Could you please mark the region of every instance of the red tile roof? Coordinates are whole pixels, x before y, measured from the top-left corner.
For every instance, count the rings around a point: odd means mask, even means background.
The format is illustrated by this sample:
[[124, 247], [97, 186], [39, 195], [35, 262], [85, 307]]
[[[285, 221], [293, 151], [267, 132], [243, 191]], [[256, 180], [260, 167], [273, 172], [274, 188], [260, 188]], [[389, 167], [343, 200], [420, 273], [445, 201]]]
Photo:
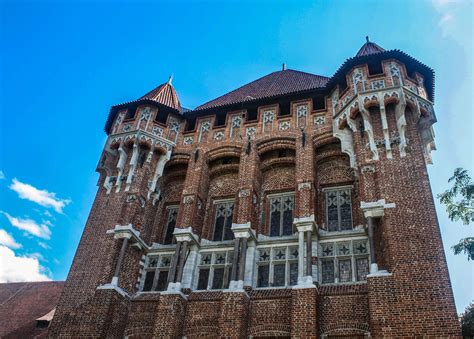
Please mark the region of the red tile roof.
[[43, 316], [55, 308], [57, 304], [65, 282], [29, 282], [27, 283], [8, 283], [0, 284], [0, 337], [3, 338], [13, 337], [18, 338], [31, 338], [47, 331], [47, 328], [36, 328], [36, 319]]
[[171, 83], [171, 76], [167, 83], [162, 84], [156, 88], [144, 95], [138, 100], [148, 99], [152, 100], [167, 106], [175, 109], [181, 112], [182, 110], [178, 96], [174, 88]]
[[322, 76], [294, 70], [284, 70], [275, 72], [269, 74], [243, 86], [226, 94], [197, 107], [195, 111], [224, 106], [244, 102], [267, 98], [310, 90], [324, 88], [325, 84], [328, 82], [329, 78]]

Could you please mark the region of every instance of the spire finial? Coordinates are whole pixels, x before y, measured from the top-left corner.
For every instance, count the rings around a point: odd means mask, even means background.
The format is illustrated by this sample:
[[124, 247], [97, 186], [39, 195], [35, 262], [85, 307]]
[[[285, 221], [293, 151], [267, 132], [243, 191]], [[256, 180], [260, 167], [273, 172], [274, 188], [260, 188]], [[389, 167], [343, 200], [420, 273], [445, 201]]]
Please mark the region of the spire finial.
[[169, 79], [167, 83], [170, 85], [172, 84], [173, 75], [172, 73], [169, 77]]
[[369, 43], [370, 41], [369, 40], [369, 36], [366, 36], [366, 42]]
[[285, 71], [286, 69], [286, 65], [284, 62], [282, 65], [282, 71]]

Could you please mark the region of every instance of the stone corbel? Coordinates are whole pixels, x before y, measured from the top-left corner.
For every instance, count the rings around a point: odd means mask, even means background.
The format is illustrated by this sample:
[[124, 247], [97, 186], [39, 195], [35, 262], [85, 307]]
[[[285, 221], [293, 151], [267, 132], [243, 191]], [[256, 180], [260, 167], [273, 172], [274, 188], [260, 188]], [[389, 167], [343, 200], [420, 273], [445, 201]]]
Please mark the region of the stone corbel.
[[427, 117], [425, 118], [421, 118], [419, 123], [418, 128], [420, 132], [421, 140], [423, 147], [423, 151], [426, 164], [433, 164], [431, 154], [431, 150], [436, 150], [435, 140], [435, 136], [434, 131], [432, 127], [433, 121], [431, 117]]
[[234, 233], [234, 237], [237, 238], [246, 238], [250, 241], [256, 241], [257, 239], [255, 231], [251, 227], [251, 222], [247, 222], [242, 224], [232, 223], [231, 229]]
[[155, 192], [158, 179], [162, 176], [164, 169], [165, 164], [167, 163], [171, 156], [171, 150], [170, 151], [169, 149], [165, 155], [161, 155], [156, 165], [155, 171], [151, 182], [148, 194], [147, 199], [150, 199], [153, 193]]
[[193, 233], [192, 227], [190, 226], [186, 228], [175, 228], [173, 235], [175, 236], [177, 242], [188, 242], [190, 247], [191, 246], [195, 245], [199, 247], [199, 239], [197, 235]]
[[[333, 136], [340, 140], [341, 144], [341, 151], [349, 156], [350, 162], [350, 168], [356, 168], [356, 159], [353, 142], [353, 133], [350, 128], [339, 129], [338, 123], [336, 119], [333, 122]], [[349, 117], [348, 120], [349, 122]]]
[[407, 141], [405, 133], [407, 124], [405, 116], [405, 111], [407, 103], [406, 102], [406, 98], [403, 90], [399, 90], [399, 101], [396, 105], [395, 110], [396, 123], [400, 139], [399, 147], [400, 157], [405, 157], [406, 153]]
[[379, 160], [379, 158], [378, 151], [376, 146], [373, 132], [373, 128], [371, 123], [370, 112], [362, 106], [360, 106], [361, 108], [360, 109], [361, 115], [363, 119], [364, 125], [364, 129], [367, 134], [369, 141], [369, 146], [372, 156], [372, 160]]
[[118, 172], [116, 184], [117, 190], [116, 188], [116, 192], [120, 191], [121, 182], [125, 164], [127, 158], [127, 154], [123, 146], [123, 141], [118, 148], [119, 157], [116, 168], [117, 168]]
[[383, 131], [385, 147], [386, 151], [386, 155], [388, 159], [392, 159], [392, 151], [391, 146], [389, 129], [386, 114], [386, 110], [383, 96], [383, 92], [379, 92], [378, 95], [379, 107], [381, 118], [382, 127]]
[[135, 172], [138, 160], [139, 152], [138, 138], [136, 138], [136, 140], [134, 144], [133, 145], [133, 149], [131, 158], [130, 163], [130, 167], [126, 182], [126, 186], [125, 191], [128, 191], [132, 182], [133, 176]]
[[126, 225], [116, 225], [114, 229], [109, 230], [105, 233], [109, 234], [113, 234], [115, 239], [122, 239], [126, 238], [130, 240], [130, 245], [140, 250], [144, 250], [146, 253], [150, 248], [143, 240], [140, 236], [140, 232], [134, 228], [132, 224]]
[[385, 199], [380, 199], [380, 200], [372, 202], [361, 202], [361, 209], [363, 210], [364, 216], [365, 218], [371, 217], [376, 218], [380, 218], [384, 216], [384, 210], [388, 208], [395, 208], [395, 203], [386, 203]]
[[314, 215], [310, 215], [312, 216], [298, 218], [294, 218], [293, 223], [298, 232], [313, 231], [311, 232], [317, 231], [317, 229]]

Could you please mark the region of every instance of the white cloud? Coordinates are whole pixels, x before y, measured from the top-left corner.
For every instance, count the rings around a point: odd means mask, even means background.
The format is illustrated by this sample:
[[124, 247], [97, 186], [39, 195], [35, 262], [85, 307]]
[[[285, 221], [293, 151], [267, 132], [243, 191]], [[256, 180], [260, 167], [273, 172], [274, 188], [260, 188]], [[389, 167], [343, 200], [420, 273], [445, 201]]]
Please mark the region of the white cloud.
[[38, 243], [39, 246], [46, 250], [50, 249], [51, 247], [45, 243], [40, 241]]
[[37, 252], [33, 252], [35, 253], [29, 253], [27, 256], [27, 257], [37, 259], [39, 261], [48, 262], [48, 260], [46, 260], [42, 254]]
[[439, 22], [439, 25], [442, 26], [448, 23], [454, 19], [454, 15], [451, 13], [445, 13], [441, 18]]
[[28, 233], [41, 238], [46, 239], [50, 239], [51, 232], [47, 224], [44, 223], [40, 224], [37, 223], [33, 220], [14, 217], [9, 214], [5, 212], [0, 211], [0, 213], [4, 214], [11, 224], [13, 226]]
[[0, 180], [5, 179], [5, 177], [4, 172], [0, 170]]
[[17, 249], [21, 247], [21, 244], [17, 243], [13, 237], [3, 229], [0, 229], [0, 245], [3, 245], [9, 247], [13, 249]]
[[36, 188], [31, 185], [23, 183], [14, 178], [9, 188], [17, 193], [21, 199], [24, 199], [32, 201], [42, 206], [47, 208], [52, 207], [57, 213], [62, 213], [65, 206], [71, 202], [71, 200], [65, 199], [61, 199], [56, 197], [56, 193], [45, 190], [41, 190]]
[[53, 218], [54, 220], [53, 216], [49, 211], [45, 210], [43, 213], [43, 215], [47, 216], [45, 217]]
[[0, 283], [35, 281], [48, 281], [52, 279], [42, 272], [46, 271], [39, 263], [38, 259], [36, 258], [25, 256], [17, 256], [14, 251], [5, 246], [0, 245]]

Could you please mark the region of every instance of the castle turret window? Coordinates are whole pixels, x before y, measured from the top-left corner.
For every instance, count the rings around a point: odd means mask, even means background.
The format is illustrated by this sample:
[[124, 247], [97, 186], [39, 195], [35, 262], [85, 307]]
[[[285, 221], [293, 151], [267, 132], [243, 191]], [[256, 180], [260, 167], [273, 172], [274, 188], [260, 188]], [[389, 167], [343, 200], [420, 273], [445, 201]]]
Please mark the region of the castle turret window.
[[176, 224], [176, 220], [178, 212], [178, 206], [168, 206], [167, 209], [167, 217], [165, 231], [165, 235], [163, 243], [166, 244], [171, 244], [173, 240], [173, 235]]
[[231, 269], [232, 266], [233, 250], [227, 251], [202, 252], [199, 268], [197, 284], [197, 290], [218, 289], [225, 289], [229, 286]]
[[213, 241], [220, 241], [229, 240], [233, 239], [233, 233], [231, 229], [233, 213], [234, 203], [233, 201], [216, 201], [214, 205], [215, 213], [214, 226], [214, 230]]
[[291, 235], [293, 232], [293, 221], [294, 199], [294, 193], [286, 193], [279, 195], [273, 195], [269, 196], [270, 224], [270, 236], [278, 236]]
[[258, 249], [257, 255], [257, 276], [256, 287], [283, 287], [296, 285], [298, 280], [298, 246], [286, 246], [284, 247], [263, 247]]
[[168, 273], [171, 261], [172, 254], [165, 254], [156, 256], [155, 255], [147, 257], [146, 264], [143, 275], [142, 280], [142, 291], [146, 292], [153, 291], [164, 291], [167, 286]]
[[345, 283], [357, 281], [365, 281], [369, 270], [368, 248], [367, 239], [352, 240], [333, 242], [332, 241], [322, 242], [320, 246], [319, 256], [321, 259], [320, 263], [321, 267], [321, 274], [320, 279], [322, 284], [335, 283]]
[[326, 191], [326, 213], [327, 227], [328, 231], [337, 231], [352, 230], [352, 214], [351, 191], [348, 187], [343, 189], [332, 189]]

